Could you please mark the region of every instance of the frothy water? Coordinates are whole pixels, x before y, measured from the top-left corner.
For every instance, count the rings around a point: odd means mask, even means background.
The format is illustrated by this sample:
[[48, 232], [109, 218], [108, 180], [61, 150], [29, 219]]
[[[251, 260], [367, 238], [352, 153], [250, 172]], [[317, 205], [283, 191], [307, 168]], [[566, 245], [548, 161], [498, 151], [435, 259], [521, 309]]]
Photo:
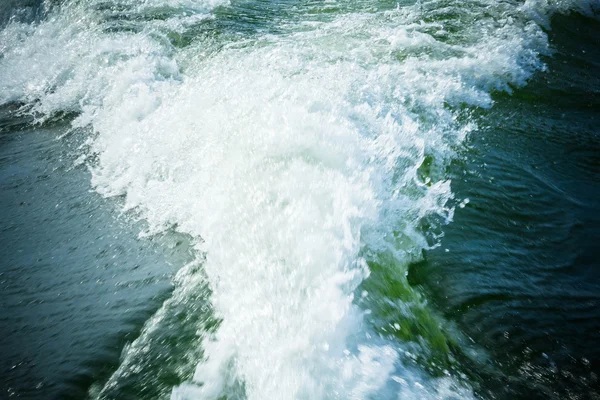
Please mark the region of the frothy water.
[[[413, 362], [455, 339], [429, 340], [426, 332], [405, 333], [427, 306], [404, 282], [408, 263], [419, 259], [422, 250], [436, 245], [441, 225], [452, 220], [454, 200], [444, 170], [468, 134], [477, 128], [469, 115], [473, 109], [493, 106], [492, 94], [524, 85], [532, 74], [545, 68], [539, 56], [550, 52], [544, 26], [552, 12], [570, 10], [593, 12], [593, 2], [571, 4], [529, 1], [522, 5], [469, 2], [456, 6], [440, 0], [378, 7], [374, 4], [261, 4], [288, 9], [281, 20], [260, 24], [251, 30], [206, 32], [202, 27], [249, 3], [150, 0], [136, 4], [75, 1], [49, 8], [45, 21], [35, 24], [12, 22], [1, 32], [0, 101], [23, 103], [22, 112], [34, 115], [40, 123], [63, 113], [76, 113], [72, 132], [90, 136], [80, 161], [89, 163], [93, 187], [104, 196], [123, 196], [125, 210], [133, 210], [150, 224], [147, 235], [173, 228], [194, 238], [202, 271], [190, 267], [182, 268], [172, 302], [182, 302], [207, 282], [213, 311], [220, 323], [214, 331], [198, 326], [198, 364], [192, 380], [172, 389], [172, 399], [248, 398], [264, 399], [471, 398], [469, 384], [454, 367], [432, 374]], [[169, 301], [150, 322], [106, 387], [94, 394], [101, 398], [125, 376], [135, 374], [135, 357], [169, 308]], [[376, 268], [393, 269], [408, 293], [400, 302], [364, 288]], [[386, 332], [371, 322], [373, 314], [390, 302], [398, 313]]]

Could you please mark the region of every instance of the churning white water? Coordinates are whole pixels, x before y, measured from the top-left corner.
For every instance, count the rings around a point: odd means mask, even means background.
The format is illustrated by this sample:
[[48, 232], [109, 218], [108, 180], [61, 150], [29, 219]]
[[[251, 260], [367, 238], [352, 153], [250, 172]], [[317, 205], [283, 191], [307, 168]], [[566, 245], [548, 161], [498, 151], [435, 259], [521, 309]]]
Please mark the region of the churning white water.
[[[185, 35], [203, 23], [220, 18], [212, 10], [228, 7], [230, 3], [186, 0], [120, 1], [111, 5], [90, 1], [72, 1], [50, 10], [44, 22], [27, 24], [14, 21], [0, 32], [0, 102], [21, 102], [41, 123], [59, 113], [77, 113], [73, 132], [90, 135], [83, 153], [93, 174], [92, 185], [103, 196], [124, 196], [124, 209], [135, 209], [149, 224], [149, 234], [173, 228], [196, 239], [216, 315], [223, 320], [214, 334], [201, 331], [204, 355], [191, 382], [173, 388], [172, 399], [214, 399], [241, 392], [248, 399], [335, 399], [471, 397], [469, 385], [452, 374], [436, 378], [405, 364], [404, 344], [376, 334], [362, 318], [370, 311], [356, 305], [357, 288], [369, 275], [369, 264], [383, 255], [394, 258], [395, 266], [405, 266], [436, 241], [428, 240], [419, 225], [427, 218], [452, 219], [450, 182], [444, 179], [443, 171], [468, 133], [477, 128], [469, 116], [474, 107], [492, 107], [492, 93], [523, 85], [534, 72], [544, 68], [539, 55], [549, 52], [546, 35], [540, 27], [560, 4], [536, 1], [521, 6], [486, 2], [455, 4], [438, 0], [396, 5], [383, 10], [369, 4], [351, 5], [326, 1], [322, 6], [298, 3], [280, 4], [290, 15], [249, 32], [241, 31], [224, 39], [203, 34], [183, 47], [172, 44], [174, 35]], [[127, 22], [113, 19], [117, 9], [140, 17]], [[338, 13], [324, 13], [328, 6], [340, 8]], [[459, 18], [473, 21], [457, 25]], [[150, 18], [158, 12], [167, 17]]]

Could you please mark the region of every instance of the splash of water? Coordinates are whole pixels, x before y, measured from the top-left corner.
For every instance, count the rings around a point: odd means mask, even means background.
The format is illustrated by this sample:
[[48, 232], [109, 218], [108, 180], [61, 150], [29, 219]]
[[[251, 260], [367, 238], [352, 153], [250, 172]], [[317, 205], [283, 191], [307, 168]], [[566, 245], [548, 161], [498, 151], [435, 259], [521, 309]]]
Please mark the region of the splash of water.
[[[172, 227], [195, 238], [212, 295], [211, 303], [222, 322], [216, 332], [202, 332], [204, 355], [191, 382], [174, 388], [173, 399], [231, 397], [296, 399], [469, 397], [470, 389], [454, 377], [433, 377], [408, 365], [406, 343], [384, 336], [365, 321], [369, 311], [355, 297], [375, 265], [402, 271], [426, 249], [437, 243], [422, 230], [423, 221], [452, 220], [450, 183], [442, 172], [474, 125], [468, 110], [493, 106], [492, 93], [523, 85], [534, 72], [544, 68], [539, 56], [549, 51], [546, 35], [531, 19], [531, 11], [548, 14], [530, 1], [521, 9], [508, 5], [469, 3], [457, 8], [436, 0], [387, 10], [351, 9], [333, 16], [308, 7], [280, 23], [278, 34], [260, 31], [221, 43], [201, 38], [180, 49], [174, 44], [173, 33], [184, 35], [217, 15], [209, 11], [226, 3], [152, 0], [136, 5], [119, 1], [107, 10], [94, 3], [74, 2], [59, 8], [38, 25], [12, 23], [2, 31], [1, 102], [18, 101], [41, 122], [59, 113], [77, 112], [74, 128], [90, 127], [89, 153], [93, 187], [104, 196], [125, 195], [125, 208], [138, 210], [154, 233]], [[404, 318], [416, 317], [413, 304], [419, 296], [391, 300], [381, 294], [372, 304], [390, 301]], [[128, 360], [109, 382], [112, 386], [130, 367]], [[426, 352], [434, 343], [421, 340], [417, 351]], [[167, 9], [167, 19], [151, 17]], [[111, 18], [136, 14], [139, 18]], [[391, 326], [404, 329], [401, 320]]]

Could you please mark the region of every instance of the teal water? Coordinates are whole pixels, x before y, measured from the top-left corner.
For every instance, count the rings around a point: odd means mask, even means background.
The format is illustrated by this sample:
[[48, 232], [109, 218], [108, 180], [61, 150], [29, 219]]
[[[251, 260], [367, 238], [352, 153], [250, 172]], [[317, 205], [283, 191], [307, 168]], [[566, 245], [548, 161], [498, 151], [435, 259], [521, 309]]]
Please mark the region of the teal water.
[[591, 2], [418, 2], [211, 2], [155, 1], [8, 3], [2, 11], [0, 85], [1, 283], [1, 391], [5, 398], [203, 399], [594, 398], [600, 396], [598, 378], [600, 328], [598, 255], [598, 108], [600, 48], [598, 4]]

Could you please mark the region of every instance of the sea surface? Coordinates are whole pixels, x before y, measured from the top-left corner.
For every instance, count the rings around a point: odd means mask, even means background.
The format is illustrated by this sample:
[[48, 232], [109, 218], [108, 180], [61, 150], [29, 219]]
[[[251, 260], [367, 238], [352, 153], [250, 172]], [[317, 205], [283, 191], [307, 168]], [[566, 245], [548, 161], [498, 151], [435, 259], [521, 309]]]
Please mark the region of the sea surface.
[[600, 3], [596, 0], [401, 0], [3, 0], [0, 5], [0, 399], [203, 399], [207, 400], [434, 399], [600, 399]]

